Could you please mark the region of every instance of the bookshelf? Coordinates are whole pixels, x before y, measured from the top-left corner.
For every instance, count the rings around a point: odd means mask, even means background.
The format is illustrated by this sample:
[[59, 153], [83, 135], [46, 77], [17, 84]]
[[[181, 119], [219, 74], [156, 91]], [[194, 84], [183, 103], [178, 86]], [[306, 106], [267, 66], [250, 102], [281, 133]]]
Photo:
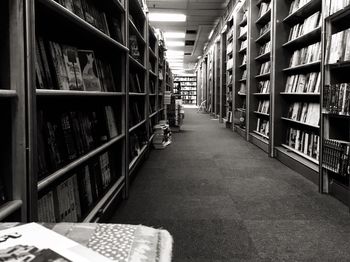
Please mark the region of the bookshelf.
[[275, 113], [273, 117], [274, 129], [274, 135], [273, 146], [275, 150], [276, 157], [285, 164], [298, 171], [318, 185], [319, 175], [320, 121], [321, 55], [322, 1], [318, 0], [311, 0], [302, 5], [297, 6], [289, 1], [276, 1], [276, 8], [277, 20], [284, 21], [281, 23], [276, 23], [276, 48], [274, 49], [275, 57], [273, 64], [275, 65], [274, 72], [274, 86], [273, 105]]
[[21, 1], [6, 0], [0, 2], [0, 31], [2, 36], [0, 40], [0, 102], [2, 125], [0, 133], [0, 145], [1, 149], [0, 158], [0, 221], [27, 221], [27, 197], [25, 161], [26, 156], [25, 147], [25, 114], [26, 110], [25, 105], [25, 76], [24, 72], [25, 62], [25, 44], [23, 40], [24, 29], [23, 24], [25, 16]]
[[80, 6], [76, 3], [72, 6], [67, 3], [63, 5], [51, 0], [26, 2], [27, 50], [27, 81], [26, 85], [28, 96], [27, 105], [28, 159], [27, 168], [29, 189], [28, 196], [28, 220], [33, 221], [59, 222], [64, 221], [80, 221], [89, 222], [98, 221], [107, 215], [116, 199], [122, 197], [127, 185], [125, 163], [127, 137], [125, 124], [126, 116], [125, 108], [127, 101], [126, 76], [128, 53], [126, 42], [126, 28], [127, 8], [123, 2], [106, 1], [100, 4], [92, 3]]
[[191, 76], [189, 76], [175, 75], [174, 80], [174, 87], [173, 91], [175, 95], [183, 101], [183, 104], [196, 104], [197, 98], [197, 78], [195, 75]]
[[349, 68], [349, 47], [347, 39], [350, 26], [349, 22], [350, 14], [350, 6], [344, 1], [340, 1], [336, 4], [330, 1], [323, 1], [324, 15], [324, 35], [323, 39], [324, 43], [322, 70], [323, 74], [323, 89], [321, 93], [322, 98], [321, 121], [321, 134], [322, 140], [320, 166], [320, 191], [331, 195], [342, 201], [350, 208], [350, 185], [349, 181], [350, 177], [349, 168], [350, 123], [349, 98], [349, 76], [348, 72]]
[[208, 63], [207, 70], [208, 70], [207, 74], [208, 80], [207, 79], [208, 87], [208, 95], [207, 93], [208, 99], [208, 107], [207, 109], [210, 114], [213, 114], [214, 110], [215, 95], [214, 82], [214, 66], [215, 68], [214, 59], [214, 47], [212, 47], [209, 52], [208, 55]]
[[[226, 45], [226, 89], [225, 93], [226, 93], [225, 115], [223, 119], [224, 123], [225, 124], [227, 128], [233, 128], [233, 109], [234, 105], [233, 90], [233, 81], [234, 73], [233, 75], [234, 51], [234, 39], [233, 41], [235, 32], [234, 27], [234, 22], [233, 13], [228, 20], [227, 22]], [[240, 80], [244, 81], [246, 80], [242, 79]]]
[[248, 100], [249, 106], [248, 125], [249, 137], [249, 141], [256, 145], [266, 152], [270, 154], [271, 130], [271, 117], [272, 113], [271, 104], [271, 84], [272, 76], [271, 62], [273, 46], [273, 30], [272, 26], [273, 22], [274, 4], [274, 0], [268, 1], [250, 1], [248, 18], [251, 22], [248, 26], [248, 31], [250, 35], [250, 40], [248, 40], [249, 57], [250, 65], [249, 63], [248, 82], [249, 96]]
[[222, 39], [220, 33], [215, 40], [214, 51], [214, 92], [215, 96], [214, 101], [214, 114], [216, 118], [220, 118], [221, 114], [220, 115], [221, 101], [222, 99], [220, 93], [221, 95], [220, 88], [220, 76], [221, 78], [220, 71], [221, 65], [220, 61], [221, 57], [221, 43]]
[[245, 139], [247, 139], [247, 109], [249, 92], [248, 88], [249, 84], [248, 77], [250, 54], [248, 46], [249, 36], [248, 38], [250, 32], [248, 27], [249, 1], [245, 1], [239, 9], [237, 10], [235, 18], [235, 30], [234, 55], [235, 59], [234, 70], [235, 73], [233, 77], [234, 89], [234, 104], [233, 108], [235, 117], [234, 130], [239, 134]]

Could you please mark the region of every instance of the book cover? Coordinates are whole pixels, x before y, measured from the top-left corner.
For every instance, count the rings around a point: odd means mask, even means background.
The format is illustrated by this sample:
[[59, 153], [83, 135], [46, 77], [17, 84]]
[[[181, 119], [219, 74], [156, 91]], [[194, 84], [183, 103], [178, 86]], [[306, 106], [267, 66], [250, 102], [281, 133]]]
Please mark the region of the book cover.
[[66, 68], [68, 77], [69, 89], [72, 90], [80, 90], [80, 91], [84, 90], [84, 84], [80, 65], [78, 57], [77, 49], [73, 47], [64, 45], [62, 48], [63, 55]]
[[78, 55], [80, 64], [82, 71], [82, 76], [86, 92], [87, 91], [101, 91], [101, 85], [98, 76], [95, 60], [95, 56], [93, 51], [91, 50], [78, 50]]

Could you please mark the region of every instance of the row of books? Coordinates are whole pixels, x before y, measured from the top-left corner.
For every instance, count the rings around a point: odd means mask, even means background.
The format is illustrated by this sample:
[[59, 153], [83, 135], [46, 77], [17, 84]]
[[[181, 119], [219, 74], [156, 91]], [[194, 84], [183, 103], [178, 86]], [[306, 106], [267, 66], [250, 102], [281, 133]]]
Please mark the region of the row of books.
[[322, 47], [320, 41], [316, 43], [308, 46], [299, 50], [294, 51], [294, 52], [290, 60], [289, 67], [293, 67], [314, 62], [320, 61], [321, 59], [321, 49]]
[[121, 17], [114, 17], [106, 15], [106, 13], [102, 11], [96, 6], [94, 1], [90, 0], [54, 0], [84, 20], [112, 38], [122, 43], [123, 42], [123, 38], [121, 26]]
[[241, 24], [246, 23], [248, 18], [248, 9], [244, 10], [244, 11], [241, 22], [239, 23]]
[[99, 156], [89, 164], [81, 168], [65, 180], [56, 186], [46, 194], [39, 198], [38, 203], [38, 221], [54, 223], [63, 222], [79, 222], [88, 214], [98, 199], [102, 197], [115, 179], [115, 170], [111, 167], [110, 154], [106, 152]]
[[344, 176], [350, 176], [350, 142], [346, 141], [337, 140], [331, 139], [325, 139], [323, 143], [323, 160], [322, 167], [339, 175]]
[[192, 81], [196, 81], [196, 77], [176, 77], [175, 76], [174, 81], [187, 82]]
[[333, 14], [349, 6], [350, 4], [350, 0], [336, 0], [338, 1], [330, 0], [326, 0], [325, 11], [325, 15], [328, 16]]
[[140, 81], [139, 75], [138, 72], [133, 72], [132, 70], [129, 74], [129, 92], [142, 93], [144, 92], [144, 88]]
[[271, 0], [270, 2], [266, 3], [268, 2], [261, 2], [258, 15], [259, 19], [261, 17], [267, 12], [271, 9]]
[[141, 63], [142, 65], [144, 64], [142, 50], [140, 50], [140, 46], [138, 42], [138, 39], [136, 35], [130, 34], [129, 39], [129, 43], [130, 55], [135, 59]]
[[303, 131], [298, 129], [290, 128], [287, 131], [286, 140], [286, 144], [290, 147], [301, 153], [306, 155], [316, 160], [319, 160], [319, 158], [320, 138], [318, 134], [310, 132]]
[[227, 52], [227, 54], [228, 54], [232, 53], [233, 49], [233, 43], [232, 42], [228, 44], [226, 48]]
[[266, 24], [260, 29], [259, 36], [262, 36], [263, 35], [271, 29], [271, 21], [270, 21]]
[[259, 51], [259, 55], [262, 55], [267, 53], [271, 51], [271, 41], [268, 42], [261, 46]]
[[106, 106], [94, 111], [63, 111], [51, 112], [39, 110], [38, 115], [38, 170], [39, 168], [38, 178], [41, 179], [48, 175], [49, 173], [54, 171], [103, 144], [110, 139], [119, 135], [116, 117], [112, 106]]
[[226, 64], [227, 70], [229, 70], [233, 68], [233, 59], [229, 59], [227, 62], [227, 66]]
[[346, 115], [350, 115], [350, 83], [342, 83], [338, 84], [326, 85], [324, 89], [324, 106], [330, 113], [337, 114]]
[[320, 92], [321, 84], [321, 73], [319, 72], [314, 72], [304, 75], [305, 74], [294, 75], [288, 76], [286, 83], [285, 92], [290, 93], [316, 93], [316, 94]]
[[290, 6], [289, 14], [291, 14], [298, 10], [310, 2], [314, 0], [296, 0], [292, 1], [292, 2]]
[[297, 121], [314, 126], [319, 126], [320, 118], [320, 105], [319, 103], [295, 102], [290, 105], [288, 110], [287, 117], [287, 118], [292, 120]]
[[270, 88], [271, 84], [270, 85], [270, 80], [265, 80], [267, 81], [260, 81], [258, 84], [258, 93], [267, 94], [271, 93], [270, 92]]
[[265, 119], [258, 118], [257, 120], [257, 124], [256, 131], [257, 132], [265, 136], [269, 136], [269, 120], [265, 120]]
[[140, 101], [139, 99], [135, 97], [134, 99], [130, 100], [129, 107], [129, 127], [132, 127], [136, 125], [145, 119], [144, 110], [143, 111], [144, 105], [144, 101]]
[[82, 50], [72, 46], [60, 44], [55, 42], [45, 40], [38, 36], [36, 43], [36, 55], [35, 64], [37, 88], [42, 89], [76, 90], [83, 91], [97, 91], [112, 92], [116, 91], [116, 87], [114, 79], [113, 70], [111, 64], [98, 58], [96, 58], [93, 50]]
[[246, 89], [246, 83], [241, 83], [240, 86], [239, 93], [242, 94], [246, 94], [247, 90]]
[[241, 66], [243, 66], [247, 64], [247, 54], [244, 54], [242, 60]]
[[248, 79], [247, 78], [247, 70], [245, 69], [242, 73], [242, 80]]
[[330, 39], [329, 38], [327, 42], [326, 53], [326, 63], [329, 64], [333, 64], [345, 61], [350, 61], [350, 43], [349, 45], [350, 37], [350, 29], [346, 29], [348, 30], [341, 31], [337, 33], [332, 35]]
[[145, 127], [143, 126], [142, 126], [135, 131], [130, 134], [129, 143], [129, 158], [130, 162], [140, 155], [142, 151], [142, 148], [148, 143], [147, 132]]
[[269, 114], [270, 105], [270, 101], [268, 100], [260, 100], [258, 104], [257, 112], [267, 114]]
[[290, 29], [290, 32], [289, 36], [288, 41], [291, 41], [308, 33], [321, 26], [322, 22], [322, 17], [320, 12], [319, 11], [304, 20], [304, 22], [302, 23], [297, 24]]
[[265, 74], [270, 73], [271, 66], [271, 62], [269, 61], [267, 62], [266, 62], [261, 65], [260, 72], [259, 74], [261, 75]]

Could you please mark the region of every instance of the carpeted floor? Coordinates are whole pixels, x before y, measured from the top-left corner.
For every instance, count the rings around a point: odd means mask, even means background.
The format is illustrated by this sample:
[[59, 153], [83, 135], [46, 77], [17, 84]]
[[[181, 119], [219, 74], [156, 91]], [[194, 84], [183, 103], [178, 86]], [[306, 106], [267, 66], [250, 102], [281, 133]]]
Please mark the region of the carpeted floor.
[[167, 229], [174, 236], [174, 261], [182, 262], [193, 261], [199, 262], [240, 261], [350, 261], [350, 219], [349, 210], [335, 199], [318, 193], [316, 186], [274, 159], [268, 158], [265, 153], [228, 130], [207, 115], [196, 114], [194, 109], [186, 109], [186, 119], [181, 133], [174, 135], [174, 143], [165, 150], [153, 151], [138, 174], [132, 185], [129, 200], [122, 203], [109, 222], [116, 223], [141, 224], [154, 227]]

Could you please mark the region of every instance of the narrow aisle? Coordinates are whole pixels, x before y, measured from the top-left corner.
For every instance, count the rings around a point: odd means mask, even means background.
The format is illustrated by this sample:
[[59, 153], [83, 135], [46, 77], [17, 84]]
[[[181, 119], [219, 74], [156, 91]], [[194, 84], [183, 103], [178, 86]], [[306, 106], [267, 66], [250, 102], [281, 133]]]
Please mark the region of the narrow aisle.
[[294, 260], [331, 261], [349, 261], [350, 257], [349, 241], [350, 237], [350, 216], [347, 208], [334, 199], [318, 193], [315, 185], [274, 159], [268, 158], [264, 152], [223, 127], [217, 120], [211, 120], [210, 116], [196, 113], [194, 109], [187, 109], [182, 133], [174, 134], [174, 143], [165, 150], [152, 151], [149, 158], [142, 167], [132, 185], [129, 200], [122, 203], [110, 221], [114, 223], [141, 224], [154, 227], [164, 227], [174, 236], [174, 260], [179, 262], [192, 261], [202, 262], [211, 261], [290, 261]]

